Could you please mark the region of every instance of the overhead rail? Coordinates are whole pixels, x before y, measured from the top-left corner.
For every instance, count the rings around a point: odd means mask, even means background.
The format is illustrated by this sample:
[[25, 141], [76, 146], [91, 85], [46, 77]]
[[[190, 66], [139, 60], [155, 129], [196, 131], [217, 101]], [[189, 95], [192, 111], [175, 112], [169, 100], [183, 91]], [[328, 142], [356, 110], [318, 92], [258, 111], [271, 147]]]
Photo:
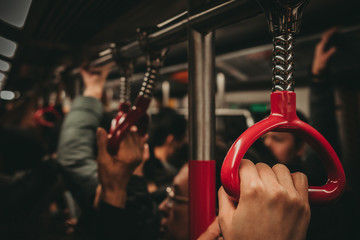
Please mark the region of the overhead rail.
[[[202, 8], [190, 15], [188, 12], [184, 12], [162, 23], [158, 24], [154, 32], [149, 32], [147, 38], [148, 45], [155, 49], [161, 49], [184, 41], [188, 38], [187, 30], [189, 25], [198, 30], [204, 32], [208, 32], [257, 15], [263, 13], [256, 1], [246, 0], [230, 0], [217, 5], [213, 2]], [[143, 55], [143, 50], [140, 42], [137, 40], [124, 46], [116, 46], [114, 43], [110, 48], [100, 52], [95, 60], [91, 61], [90, 66], [100, 66], [111, 62], [116, 61], [116, 57], [131, 59], [139, 57]]]

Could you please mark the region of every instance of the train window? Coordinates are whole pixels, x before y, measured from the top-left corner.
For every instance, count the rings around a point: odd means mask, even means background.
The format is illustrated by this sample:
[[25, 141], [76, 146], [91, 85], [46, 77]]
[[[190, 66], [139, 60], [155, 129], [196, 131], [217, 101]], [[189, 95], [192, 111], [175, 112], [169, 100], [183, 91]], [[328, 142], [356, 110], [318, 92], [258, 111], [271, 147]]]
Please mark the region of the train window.
[[14, 55], [17, 47], [17, 43], [14, 42], [10, 40], [0, 36], [0, 54], [6, 57], [12, 58]]
[[0, 98], [4, 100], [11, 100], [15, 99], [15, 93], [11, 91], [1, 91], [0, 94]]
[[32, 0], [3, 0], [1, 1], [0, 14], [0, 19], [9, 24], [18, 28], [22, 28], [24, 25], [27, 16], [29, 11]]
[[10, 64], [8, 62], [1, 60], [0, 61], [0, 71], [4, 71], [3, 72], [9, 71], [10, 67]]
[[5, 78], [5, 74], [1, 73], [0, 74], [0, 82], [4, 80]]

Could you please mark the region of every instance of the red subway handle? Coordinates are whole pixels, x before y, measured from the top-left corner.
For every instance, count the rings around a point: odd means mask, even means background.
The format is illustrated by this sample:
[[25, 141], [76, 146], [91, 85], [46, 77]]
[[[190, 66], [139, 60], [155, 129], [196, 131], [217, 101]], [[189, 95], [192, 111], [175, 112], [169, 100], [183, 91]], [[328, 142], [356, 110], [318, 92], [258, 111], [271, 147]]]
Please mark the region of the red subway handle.
[[34, 118], [37, 125], [51, 128], [55, 126], [55, 122], [50, 121], [45, 119], [45, 115], [48, 114], [52, 114], [50, 115], [54, 116], [55, 121], [60, 120], [61, 118], [61, 116], [59, 112], [52, 106], [48, 106], [48, 107], [41, 108], [37, 110], [34, 114]]
[[344, 190], [346, 180], [344, 171], [337, 154], [325, 138], [317, 131], [312, 127], [298, 118], [296, 114], [296, 96], [294, 92], [284, 91], [271, 93], [271, 112], [270, 116], [254, 125], [244, 132], [234, 143], [229, 150], [225, 158], [221, 171], [221, 178], [224, 188], [228, 194], [232, 197], [234, 201], [238, 201], [240, 194], [240, 181], [238, 173], [240, 162], [244, 155], [252, 144], [259, 138], [266, 133], [270, 131], [291, 132], [298, 134], [317, 152], [323, 163], [327, 172], [328, 179], [325, 185], [321, 186], [309, 186], [309, 201], [313, 203], [321, 203], [333, 201], [340, 197]]
[[135, 125], [138, 127], [138, 131], [141, 135], [145, 135], [147, 131], [149, 119], [146, 112], [150, 103], [151, 99], [143, 96], [138, 96], [136, 100], [135, 104], [132, 108], [129, 103], [121, 103], [119, 106], [119, 111], [116, 117], [112, 121], [110, 129], [108, 136], [109, 141], [108, 142], [108, 150], [111, 155], [116, 155], [119, 145], [121, 141], [129, 130], [130, 126]]

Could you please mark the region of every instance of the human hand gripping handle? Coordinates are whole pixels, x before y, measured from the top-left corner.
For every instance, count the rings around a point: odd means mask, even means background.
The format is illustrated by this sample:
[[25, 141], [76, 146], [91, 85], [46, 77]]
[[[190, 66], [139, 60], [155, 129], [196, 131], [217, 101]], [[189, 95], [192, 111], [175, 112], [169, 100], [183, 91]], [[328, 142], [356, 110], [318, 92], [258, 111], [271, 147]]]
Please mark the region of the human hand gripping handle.
[[99, 67], [86, 70], [81, 68], [80, 72], [84, 83], [85, 88], [83, 94], [85, 96], [92, 97], [96, 98], [100, 100], [102, 96], [104, 86], [108, 75], [114, 63], [109, 63], [109, 64]]
[[308, 200], [308, 186], [307, 177], [301, 173], [295, 173], [291, 174], [287, 168], [283, 164], [278, 164], [271, 168], [267, 165], [262, 163], [255, 165], [249, 160], [243, 159], [240, 164], [239, 173], [241, 179], [241, 187], [240, 198], [237, 207], [226, 192], [222, 186], [218, 192], [219, 198], [219, 223], [224, 239], [230, 240], [241, 239], [245, 239], [300, 240], [306, 239], [306, 234], [310, 219], [310, 208]]
[[107, 203], [117, 207], [125, 207], [126, 197], [127, 199], [126, 189], [131, 176], [138, 165], [142, 162], [144, 146], [146, 138], [139, 135], [135, 126], [132, 126], [126, 134], [121, 142], [116, 155], [111, 155], [108, 153], [107, 146], [108, 140], [107, 133], [103, 128], [98, 128], [97, 133], [98, 155], [97, 161], [98, 165], [98, 173], [99, 181], [102, 187], [102, 198]]
[[239, 179], [238, 172], [239, 165], [244, 155], [251, 145], [259, 138], [266, 133], [271, 131], [292, 132], [303, 138], [318, 154], [323, 163], [328, 175], [328, 179], [324, 186], [309, 186], [309, 198], [312, 203], [319, 203], [330, 202], [339, 198], [342, 194], [345, 188], [346, 179], [344, 171], [340, 161], [335, 151], [322, 135], [308, 124], [300, 120], [296, 114], [296, 96], [294, 92], [286, 91], [278, 91], [271, 94], [271, 113], [269, 117], [257, 123], [242, 133], [232, 146], [225, 157], [221, 171], [221, 179], [224, 187], [228, 194], [236, 201], [240, 195], [239, 191], [241, 179]]

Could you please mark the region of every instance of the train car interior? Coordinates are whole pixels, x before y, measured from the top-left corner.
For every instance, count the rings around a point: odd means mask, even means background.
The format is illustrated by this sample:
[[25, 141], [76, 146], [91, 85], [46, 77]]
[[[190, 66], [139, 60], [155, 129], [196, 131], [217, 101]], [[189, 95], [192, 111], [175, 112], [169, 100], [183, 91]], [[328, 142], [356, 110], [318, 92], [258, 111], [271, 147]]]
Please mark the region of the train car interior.
[[[0, 0], [0, 186], [3, 191], [0, 202], [0, 239], [105, 239], [197, 239], [213, 221], [218, 210], [217, 190], [222, 185], [233, 201], [241, 201], [238, 171], [241, 158], [248, 158], [255, 163], [264, 162], [271, 166], [282, 162], [292, 172], [303, 171], [308, 178], [311, 215], [309, 227], [305, 229], [306, 238], [291, 237], [286, 239], [360, 239], [360, 181], [356, 173], [360, 168], [360, 42], [360, 2], [355, 0], [151, 0]], [[147, 193], [155, 203], [147, 205], [146, 200], [133, 201], [137, 189], [129, 190], [126, 207], [134, 208], [138, 218], [127, 221], [115, 217], [115, 210], [103, 220], [102, 210], [112, 212], [104, 207], [105, 192], [93, 186], [98, 185], [104, 189], [106, 185], [106, 171], [97, 169], [95, 159], [105, 157], [118, 154], [131, 131], [138, 131], [141, 136], [148, 136], [151, 160], [141, 164], [140, 176], [146, 180]], [[108, 72], [97, 102], [78, 101], [89, 88], [93, 76], [102, 76], [105, 67]], [[285, 140], [285, 135], [277, 135], [288, 131], [300, 138], [301, 148], [296, 146], [285, 156], [278, 152]], [[188, 164], [187, 197], [176, 197], [177, 191], [171, 184], [180, 179], [184, 164]], [[176, 222], [176, 204], [189, 204], [189, 211], [183, 220]], [[101, 125], [107, 132], [108, 155], [102, 152], [100, 147], [101, 131], [95, 131]], [[184, 127], [182, 138], [177, 139], [176, 133], [167, 135], [164, 146], [158, 140], [172, 125], [177, 133]], [[86, 212], [90, 205], [85, 201], [94, 195], [100, 213]], [[172, 111], [182, 118], [172, 118], [168, 124], [160, 118]], [[152, 208], [160, 209], [162, 220], [155, 222], [159, 217], [150, 217]], [[220, 221], [219, 237], [226, 237], [226, 233]], [[134, 222], [135, 226], [117, 228], [115, 224], [126, 225]], [[84, 157], [78, 163], [74, 162], [82, 153]], [[168, 201], [165, 211], [162, 207], [163, 201]], [[221, 239], [204, 235], [203, 239]], [[162, 150], [173, 143], [172, 150]], [[259, 123], [265, 117], [268, 122]], [[86, 166], [92, 157], [91, 166]], [[285, 119], [277, 120], [280, 115]]]

